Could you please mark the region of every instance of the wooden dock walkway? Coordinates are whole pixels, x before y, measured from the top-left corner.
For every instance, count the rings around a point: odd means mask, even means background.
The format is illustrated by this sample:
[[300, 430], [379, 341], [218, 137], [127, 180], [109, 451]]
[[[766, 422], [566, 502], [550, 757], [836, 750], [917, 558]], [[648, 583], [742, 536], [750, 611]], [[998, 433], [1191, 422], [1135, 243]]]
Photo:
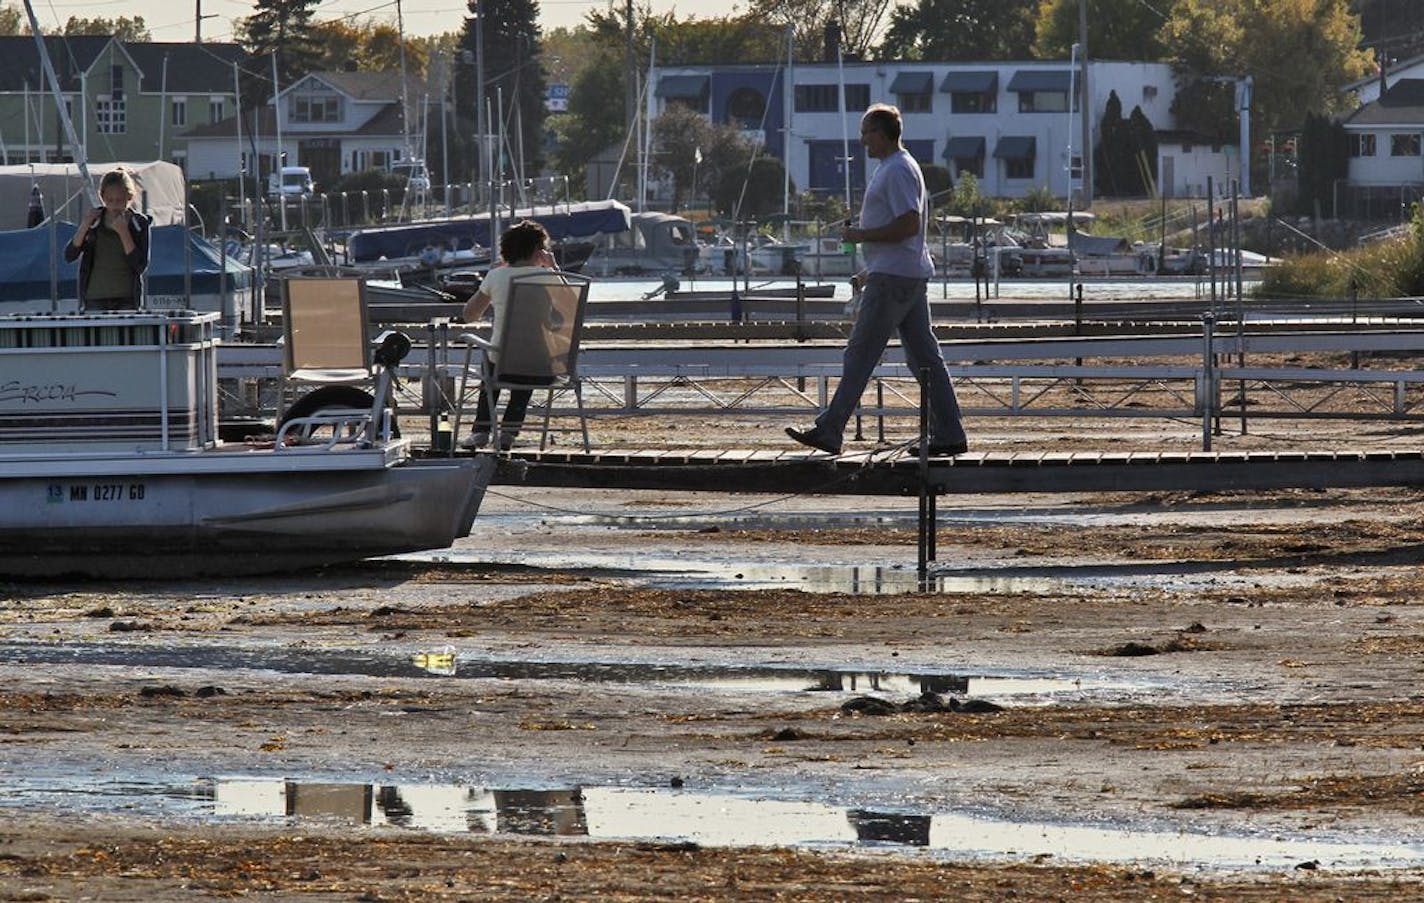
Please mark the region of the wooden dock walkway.
[[924, 486], [933, 494], [1269, 490], [1303, 488], [1424, 485], [1424, 450], [1176, 452], [969, 453], [956, 459], [932, 459], [922, 475], [919, 461], [903, 451], [849, 454], [838, 457], [795, 451], [739, 450], [644, 450], [582, 452], [517, 450], [501, 459], [495, 482], [504, 485], [756, 493], [918, 496]]

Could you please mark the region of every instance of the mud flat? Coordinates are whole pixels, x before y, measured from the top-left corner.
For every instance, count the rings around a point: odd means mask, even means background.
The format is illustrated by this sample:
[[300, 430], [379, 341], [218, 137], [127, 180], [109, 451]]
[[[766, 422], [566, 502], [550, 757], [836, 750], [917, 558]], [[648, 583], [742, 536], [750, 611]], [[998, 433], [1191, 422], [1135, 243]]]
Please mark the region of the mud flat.
[[1409, 489], [1223, 494], [980, 497], [943, 500], [937, 568], [923, 587], [915, 577], [915, 501], [502, 489], [489, 498], [472, 537], [451, 551], [301, 575], [222, 582], [5, 584], [0, 610], [0, 900], [183, 900], [240, 897], [328, 900], [598, 899], [1391, 900], [1424, 895], [1424, 726], [1421, 490]]

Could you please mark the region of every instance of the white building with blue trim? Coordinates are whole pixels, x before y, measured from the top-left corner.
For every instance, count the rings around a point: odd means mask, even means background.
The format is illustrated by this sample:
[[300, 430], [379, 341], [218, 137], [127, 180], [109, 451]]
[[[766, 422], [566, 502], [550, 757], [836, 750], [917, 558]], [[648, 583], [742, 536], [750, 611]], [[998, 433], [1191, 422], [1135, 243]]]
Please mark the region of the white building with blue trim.
[[[672, 104], [684, 104], [718, 122], [735, 124], [785, 164], [798, 191], [844, 192], [848, 165], [852, 193], [865, 185], [866, 157], [858, 141], [859, 117], [872, 102], [894, 103], [904, 114], [904, 146], [920, 163], [946, 166], [954, 177], [972, 171], [985, 195], [1017, 198], [1040, 186], [1063, 198], [1069, 193], [1069, 154], [1080, 160], [1093, 143], [1110, 93], [1118, 94], [1124, 118], [1139, 106], [1155, 129], [1174, 134], [1176, 127], [1170, 108], [1177, 89], [1171, 67], [1166, 63], [1090, 61], [1087, 88], [1091, 141], [1085, 142], [1078, 98], [1084, 95], [1079, 69], [1064, 61], [958, 63], [859, 61], [843, 63], [759, 64], [671, 67], [654, 70], [650, 111], [654, 117]], [[1199, 196], [1209, 174], [1223, 184], [1233, 175], [1234, 148], [1217, 146], [1182, 155], [1180, 145], [1168, 140], [1159, 151], [1156, 171], [1167, 176], [1162, 189], [1170, 196]]]

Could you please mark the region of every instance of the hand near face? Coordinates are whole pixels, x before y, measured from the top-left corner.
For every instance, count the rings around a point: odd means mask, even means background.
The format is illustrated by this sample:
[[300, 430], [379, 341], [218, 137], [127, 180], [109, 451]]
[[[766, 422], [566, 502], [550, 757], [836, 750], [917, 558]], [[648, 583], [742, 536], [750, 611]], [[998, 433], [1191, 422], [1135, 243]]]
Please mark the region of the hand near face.
[[106, 226], [117, 233], [130, 231], [130, 211], [126, 209], [119, 211], [107, 210], [104, 217]]

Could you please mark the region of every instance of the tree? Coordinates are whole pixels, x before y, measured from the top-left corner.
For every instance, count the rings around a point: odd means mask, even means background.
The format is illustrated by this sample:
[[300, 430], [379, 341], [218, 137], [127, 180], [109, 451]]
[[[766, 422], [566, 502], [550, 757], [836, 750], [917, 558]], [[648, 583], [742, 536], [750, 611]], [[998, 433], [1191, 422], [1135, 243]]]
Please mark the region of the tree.
[[[1155, 61], [1164, 59], [1167, 54], [1159, 33], [1168, 19], [1174, 0], [1155, 0], [1150, 4], [1135, 0], [1093, 0], [1087, 15], [1087, 44], [1090, 57], [1100, 59], [1144, 60]], [[1080, 0], [1044, 0], [1035, 23], [1034, 55], [1041, 59], [1070, 58], [1072, 45], [1080, 40], [1079, 17]]]
[[1201, 98], [1231, 96], [1233, 85], [1191, 86], [1193, 77], [1254, 77], [1251, 134], [1261, 135], [1298, 129], [1308, 114], [1338, 111], [1345, 102], [1338, 87], [1364, 76], [1374, 68], [1369, 54], [1356, 48], [1360, 38], [1359, 19], [1349, 11], [1347, 0], [1177, 0], [1160, 36], [1182, 73], [1187, 89], [1178, 93], [1173, 109], [1180, 125], [1219, 135], [1234, 131], [1234, 109], [1212, 126], [1194, 120], [1193, 113], [1202, 108]]
[[28, 18], [21, 7], [12, 5], [0, 6], [0, 36], [15, 36], [29, 34]]
[[805, 60], [823, 60], [827, 28], [833, 25], [839, 26], [840, 44], [845, 56], [851, 58], [864, 58], [869, 54], [891, 4], [891, 0], [752, 0], [748, 14], [756, 20], [772, 26], [784, 34], [786, 28], [791, 28], [797, 58]]
[[1298, 146], [1297, 199], [1299, 212], [1309, 214], [1321, 209], [1333, 212], [1335, 183], [1348, 175], [1349, 153], [1348, 135], [1338, 121], [1331, 117], [1319, 114], [1309, 114], [1303, 124]]
[[674, 212], [681, 209], [683, 198], [689, 193], [697, 195], [694, 179], [707, 173], [699, 173], [703, 145], [711, 146], [711, 123], [701, 114], [682, 105], [674, 105], [666, 110], [653, 121], [654, 148], [652, 169], [655, 175], [671, 175], [673, 182], [672, 208]]
[[670, 13], [650, 22], [651, 31], [657, 42], [656, 46], [658, 62], [663, 65], [721, 64], [729, 60], [741, 62], [760, 62], [775, 61], [785, 57], [784, 32], [768, 28], [765, 22], [751, 15], [679, 21]]
[[[540, 61], [541, 49], [538, 0], [467, 0], [468, 15], [461, 34], [460, 49], [469, 52], [469, 61], [483, 65], [484, 97], [476, 98], [477, 78], [472, 66], [459, 67], [457, 96], [463, 114], [478, 122], [477, 102], [490, 112], [485, 121], [491, 136], [505, 134], [507, 144], [497, 152], [500, 179], [514, 175], [514, 158], [522, 158], [525, 167], [516, 175], [537, 172], [542, 167], [546, 85]], [[483, 53], [477, 44], [478, 18], [482, 17]], [[504, 119], [496, 122], [502, 110]]]
[[1363, 36], [1362, 45], [1387, 63], [1409, 59], [1424, 52], [1424, 5], [1415, 0], [1354, 0], [1353, 7], [1360, 17]]
[[748, 142], [746, 163], [740, 167], [728, 167], [721, 172], [712, 190], [712, 201], [719, 214], [742, 220], [762, 219], [782, 210], [785, 173], [781, 160], [764, 154], [753, 155], [755, 151]]
[[1129, 118], [1122, 118], [1122, 106], [1116, 91], [1109, 94], [1099, 126], [1099, 140], [1094, 150], [1095, 194], [1106, 197], [1128, 197], [1149, 195], [1155, 185], [1156, 175], [1157, 140], [1155, 130], [1139, 106], [1135, 106]]
[[112, 19], [101, 17], [87, 18], [71, 16], [64, 25], [62, 33], [67, 36], [112, 36], [120, 41], [133, 42], [145, 42], [152, 41], [152, 35], [142, 16], [128, 17], [119, 17]]
[[[394, 72], [401, 70], [401, 42], [398, 30], [389, 24], [372, 22], [352, 23], [345, 20], [331, 20], [314, 23], [313, 29], [322, 52], [315, 66], [316, 71], [338, 71], [353, 66], [359, 71]], [[422, 78], [429, 67], [429, 42], [419, 39], [405, 39], [405, 71], [413, 78]]]
[[891, 15], [889, 28], [879, 50], [881, 58], [907, 58], [943, 61], [1024, 59], [1031, 55], [1036, 0], [916, 0], [914, 6], [898, 6]]
[[[594, 55], [595, 59], [575, 77], [570, 87], [567, 115], [557, 117], [556, 130], [558, 138], [555, 162], [559, 169], [577, 184], [583, 181], [588, 161], [609, 146], [623, 141], [627, 133], [621, 113], [625, 74], [621, 58], [601, 49]], [[616, 114], [611, 113], [610, 106], [617, 110]]]
[[257, 0], [254, 14], [238, 21], [237, 38], [255, 59], [242, 87], [243, 106], [250, 109], [262, 106], [273, 96], [270, 68], [262, 65], [266, 57], [275, 53], [278, 78], [283, 86], [319, 68], [321, 56], [317, 33], [312, 21], [313, 9], [319, 0]]

